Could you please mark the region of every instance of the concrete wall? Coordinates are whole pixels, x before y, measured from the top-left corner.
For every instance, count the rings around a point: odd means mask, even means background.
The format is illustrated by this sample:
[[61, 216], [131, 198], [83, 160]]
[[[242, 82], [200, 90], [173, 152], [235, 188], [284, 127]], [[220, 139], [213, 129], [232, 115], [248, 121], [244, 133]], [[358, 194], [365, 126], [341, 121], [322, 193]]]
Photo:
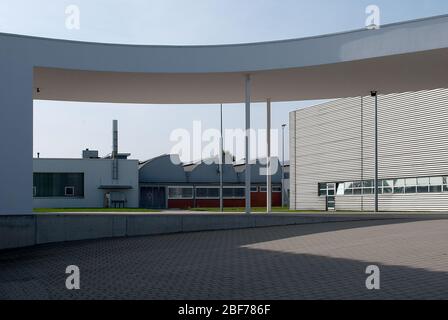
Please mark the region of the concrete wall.
[[46, 172], [53, 173], [84, 173], [84, 198], [72, 198], [68, 197], [58, 198], [33, 198], [33, 208], [93, 208], [104, 207], [104, 195], [106, 191], [98, 188], [102, 185], [110, 186], [117, 185], [133, 186], [131, 190], [116, 190], [126, 194], [127, 202], [126, 206], [130, 208], [135, 208], [139, 206], [138, 162], [137, 160], [118, 160], [119, 164], [119, 180], [112, 180], [112, 160], [108, 159], [34, 159], [33, 164], [33, 171], [42, 173]]
[[435, 216], [395, 215], [391, 214], [387, 215], [327, 215], [321, 214], [301, 215], [285, 214], [265, 215], [257, 214], [251, 215], [227, 214], [158, 214], [144, 215], [136, 214], [132, 215], [112, 214], [47, 214], [49, 215], [5, 216], [0, 216], [0, 249], [16, 248], [51, 243], [82, 240], [120, 237], [143, 236], [187, 232], [237, 229], [261, 227], [333, 222], [357, 221], [362, 220], [407, 219], [437, 219], [448, 218], [448, 216]]

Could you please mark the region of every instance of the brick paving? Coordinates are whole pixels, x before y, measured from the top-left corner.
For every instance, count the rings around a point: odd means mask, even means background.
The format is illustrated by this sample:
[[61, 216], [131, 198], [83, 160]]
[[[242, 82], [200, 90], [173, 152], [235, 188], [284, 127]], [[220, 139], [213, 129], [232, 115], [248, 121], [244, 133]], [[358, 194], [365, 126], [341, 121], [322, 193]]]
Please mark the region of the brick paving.
[[[384, 220], [335, 223], [239, 230], [190, 233], [134, 238], [112, 239], [56, 244], [0, 252], [0, 299], [231, 299], [235, 300], [254, 299], [448, 299], [448, 220], [423, 221], [405, 220]], [[65, 268], [69, 265], [78, 265], [81, 271], [81, 290], [70, 291], [65, 288]], [[366, 267], [373, 264], [379, 266], [381, 273], [381, 290], [371, 292], [365, 288]]]

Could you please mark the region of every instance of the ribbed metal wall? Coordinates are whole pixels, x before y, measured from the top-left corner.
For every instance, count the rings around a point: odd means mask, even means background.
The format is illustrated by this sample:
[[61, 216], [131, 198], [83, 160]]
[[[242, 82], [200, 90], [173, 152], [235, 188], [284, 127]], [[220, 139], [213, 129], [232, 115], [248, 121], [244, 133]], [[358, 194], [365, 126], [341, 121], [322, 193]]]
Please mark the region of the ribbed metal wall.
[[[290, 114], [291, 186], [290, 208], [301, 210], [325, 210], [325, 197], [318, 197], [318, 182], [336, 182], [374, 179], [374, 137], [373, 132], [374, 98], [368, 96], [339, 100], [295, 111]], [[378, 96], [379, 138], [379, 179], [437, 176], [448, 176], [448, 89], [439, 89], [430, 91], [412, 92]], [[381, 211], [415, 211], [426, 210], [437, 211], [448, 210], [448, 193], [433, 193], [429, 194], [403, 194], [379, 195], [379, 206]], [[337, 196], [335, 207], [339, 210], [373, 210], [373, 195], [362, 196]]]

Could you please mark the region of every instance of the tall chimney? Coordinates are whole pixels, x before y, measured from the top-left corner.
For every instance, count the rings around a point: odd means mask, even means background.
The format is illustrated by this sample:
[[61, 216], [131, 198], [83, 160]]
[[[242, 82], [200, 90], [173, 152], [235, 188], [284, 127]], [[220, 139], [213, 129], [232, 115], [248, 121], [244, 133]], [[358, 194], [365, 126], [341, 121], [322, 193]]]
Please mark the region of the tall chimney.
[[117, 157], [118, 153], [118, 120], [113, 120], [113, 143], [112, 158], [114, 159]]
[[113, 120], [113, 141], [112, 160], [113, 158], [112, 165], [112, 179], [114, 180], [118, 180], [119, 169], [118, 166], [118, 122], [117, 120]]

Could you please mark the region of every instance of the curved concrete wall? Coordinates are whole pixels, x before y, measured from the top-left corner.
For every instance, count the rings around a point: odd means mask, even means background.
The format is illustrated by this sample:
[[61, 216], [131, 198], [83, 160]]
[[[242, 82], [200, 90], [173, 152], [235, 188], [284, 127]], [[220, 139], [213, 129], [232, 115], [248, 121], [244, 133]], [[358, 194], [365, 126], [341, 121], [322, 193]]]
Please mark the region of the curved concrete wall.
[[314, 214], [304, 215], [284, 214], [266, 215], [256, 214], [252, 215], [218, 214], [160, 214], [142, 215], [136, 214], [132, 215], [114, 214], [50, 214], [48, 215], [26, 216], [0, 216], [0, 249], [6, 249], [24, 247], [42, 244], [93, 239], [122, 237], [143, 236], [189, 232], [238, 229], [319, 223], [357, 221], [368, 220], [423, 219], [447, 219], [447, 215], [377, 214], [373, 215], [367, 214], [349, 215], [339, 214]]
[[2, 57], [18, 54], [26, 59], [29, 65], [44, 67], [102, 71], [164, 73], [193, 73], [252, 72], [304, 67], [336, 63], [446, 48], [448, 44], [446, 33], [448, 26], [448, 15], [434, 18], [419, 20], [385, 26], [378, 30], [363, 30], [309, 38], [248, 44], [204, 46], [146, 46], [92, 43], [21, 36], [5, 34], [0, 34], [0, 42], [9, 50], [2, 50]]

